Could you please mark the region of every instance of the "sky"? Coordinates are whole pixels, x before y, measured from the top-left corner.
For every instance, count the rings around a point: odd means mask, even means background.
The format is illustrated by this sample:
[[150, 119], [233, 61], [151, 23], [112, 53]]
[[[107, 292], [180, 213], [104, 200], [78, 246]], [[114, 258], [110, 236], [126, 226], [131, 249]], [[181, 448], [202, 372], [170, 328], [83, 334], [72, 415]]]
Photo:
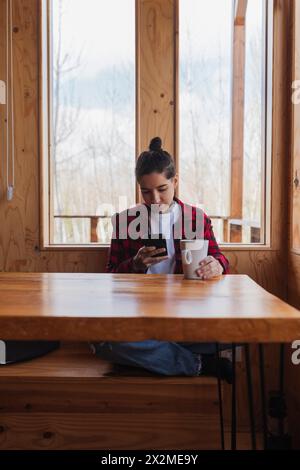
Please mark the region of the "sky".
[[[135, 0], [52, 0], [53, 10], [53, 41], [55, 54], [58, 38], [58, 20], [61, 16], [63, 54], [69, 54], [68, 67], [74, 65], [79, 57], [80, 65], [65, 76], [69, 82], [76, 81], [76, 94], [81, 97], [81, 106], [88, 108], [104, 108], [107, 95], [107, 89], [110, 85], [112, 76], [118, 68], [126, 66], [130, 72], [129, 80], [122, 80], [117, 84], [120, 97], [128, 97], [128, 92], [123, 88], [134, 87], [135, 73]], [[221, 57], [225, 66], [230, 63], [232, 51], [231, 46], [231, 20], [233, 13], [233, 0], [179, 0], [180, 33], [179, 38], [179, 53], [180, 63], [183, 64], [187, 57], [198, 67], [197, 73], [201, 73], [201, 59], [205, 59], [206, 64], [213, 70], [220, 66], [217, 58]], [[247, 23], [248, 37], [257, 30], [262, 17], [256, 13], [260, 7], [262, 0], [249, 0], [247, 12]], [[130, 92], [130, 100], [135, 98]], [[184, 66], [179, 70], [182, 75]]]
[[[80, 73], [82, 78], [88, 78], [95, 74], [95, 70], [99, 71], [113, 65], [131, 60], [135, 55], [135, 0], [62, 0], [62, 18], [63, 30], [62, 34], [65, 50], [82, 51], [83, 63]], [[58, 17], [60, 0], [53, 0], [53, 9], [54, 31], [56, 30], [56, 26], [55, 22]]]
[[[133, 60], [135, 55], [135, 0], [62, 0], [63, 42], [66, 50], [82, 51], [83, 62], [80, 73], [82, 78], [88, 78], [95, 74], [95, 70], [100, 70], [116, 64]], [[232, 13], [232, 0], [179, 0], [180, 16], [183, 23], [189, 23], [191, 30], [199, 30], [196, 54], [204, 54], [211, 57], [219, 53], [219, 44], [217, 32], [221, 32], [221, 36], [230, 38], [231, 33], [229, 20]], [[259, 19], [257, 13], [257, 7], [263, 0], [249, 0], [247, 20], [250, 30]], [[52, 0], [53, 6], [54, 31], [56, 30], [56, 23], [58, 16], [60, 0]], [[183, 50], [181, 54], [185, 55], [184, 44], [182, 44]], [[223, 44], [226, 53], [225, 44]]]

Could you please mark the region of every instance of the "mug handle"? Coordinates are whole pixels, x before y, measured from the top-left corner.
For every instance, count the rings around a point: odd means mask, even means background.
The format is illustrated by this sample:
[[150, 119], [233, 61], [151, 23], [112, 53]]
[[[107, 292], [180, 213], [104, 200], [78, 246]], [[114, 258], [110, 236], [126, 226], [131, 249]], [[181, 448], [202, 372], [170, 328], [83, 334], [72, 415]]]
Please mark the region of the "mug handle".
[[182, 251], [184, 258], [184, 263], [188, 265], [192, 263], [192, 254], [190, 250], [184, 250]]

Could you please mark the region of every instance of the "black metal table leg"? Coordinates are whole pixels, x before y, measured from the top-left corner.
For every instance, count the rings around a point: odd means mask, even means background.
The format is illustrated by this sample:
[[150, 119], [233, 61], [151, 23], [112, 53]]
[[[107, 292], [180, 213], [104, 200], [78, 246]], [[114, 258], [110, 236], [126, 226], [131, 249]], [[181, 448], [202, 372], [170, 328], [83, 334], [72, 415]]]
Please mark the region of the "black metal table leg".
[[259, 344], [259, 361], [260, 383], [261, 396], [262, 412], [263, 431], [264, 443], [264, 449], [267, 449], [268, 436], [267, 425], [267, 413], [266, 406], [265, 385], [264, 363], [264, 354], [263, 345]]
[[220, 373], [220, 369], [219, 364], [220, 354], [219, 345], [220, 344], [216, 343], [216, 347], [217, 365], [217, 371], [218, 391], [219, 408], [220, 426], [221, 447], [222, 450], [225, 450], [224, 427], [223, 406], [222, 397], [222, 391]]
[[251, 369], [250, 354], [250, 349], [249, 344], [245, 344], [244, 349], [245, 347], [245, 359], [246, 369], [247, 383], [248, 397], [249, 415], [250, 425], [252, 450], [256, 450], [256, 441], [255, 422], [254, 409], [253, 398], [252, 375]]
[[232, 344], [232, 371], [233, 375], [232, 380], [232, 398], [231, 429], [231, 448], [232, 450], [236, 450], [236, 348], [235, 344]]
[[[282, 403], [283, 405], [284, 403], [284, 355], [285, 351], [284, 344], [280, 344], [280, 358], [279, 365], [280, 363], [279, 376], [279, 392]], [[283, 409], [281, 413], [280, 412], [280, 417], [278, 425], [279, 436], [283, 439], [284, 433], [284, 415], [285, 413]]]

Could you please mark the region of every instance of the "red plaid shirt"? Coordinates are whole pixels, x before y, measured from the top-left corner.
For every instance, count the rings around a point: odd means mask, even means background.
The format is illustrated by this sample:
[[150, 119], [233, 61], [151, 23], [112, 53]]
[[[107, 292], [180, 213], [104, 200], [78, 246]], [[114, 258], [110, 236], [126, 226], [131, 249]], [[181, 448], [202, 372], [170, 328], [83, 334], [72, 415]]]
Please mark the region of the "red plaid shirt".
[[[138, 215], [129, 215], [128, 210], [120, 214], [115, 214], [112, 219], [113, 227], [113, 235], [110, 249], [108, 262], [106, 268], [106, 272], [117, 273], [134, 273], [133, 269], [132, 262], [139, 249], [144, 245], [142, 237], [135, 239], [131, 238], [128, 232], [129, 225]], [[199, 217], [199, 210], [204, 221], [203, 233], [204, 239], [209, 240], [208, 254], [217, 259], [223, 267], [223, 274], [228, 273], [229, 263], [225, 256], [221, 252], [215, 239], [210, 219], [202, 210], [194, 206], [189, 206], [178, 199], [174, 197], [174, 200], [181, 206], [182, 214], [182, 234], [181, 239], [186, 239], [185, 232], [185, 221], [188, 217], [192, 230], [196, 231], [196, 213]], [[183, 274], [182, 266], [180, 244], [180, 240], [174, 237], [175, 256], [176, 262], [174, 274]], [[120, 232], [125, 230], [126, 238], [120, 236]], [[122, 226], [122, 219], [126, 220], [127, 227]]]

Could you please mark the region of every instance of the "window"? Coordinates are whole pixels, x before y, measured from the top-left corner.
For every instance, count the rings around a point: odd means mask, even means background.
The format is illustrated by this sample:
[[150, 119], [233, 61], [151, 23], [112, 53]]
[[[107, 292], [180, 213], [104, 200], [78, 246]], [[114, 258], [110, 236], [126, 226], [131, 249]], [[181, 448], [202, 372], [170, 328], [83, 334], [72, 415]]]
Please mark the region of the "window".
[[267, 54], [271, 49], [267, 42], [268, 25], [271, 24], [269, 10], [272, 2], [265, 0], [210, 0], [179, 0], [180, 29], [179, 34], [179, 64], [180, 134], [179, 140], [180, 196], [186, 201], [202, 205], [213, 221], [215, 234], [219, 242], [265, 243], [265, 169], [267, 158], [267, 122], [266, 103], [270, 96], [270, 77], [269, 73], [271, 61]]
[[[111, 236], [111, 215], [116, 211], [134, 205], [136, 201], [134, 170], [135, 163], [136, 119], [139, 125], [153, 115], [153, 104], [145, 99], [144, 107], [149, 109], [149, 115], [135, 116], [136, 98], [141, 93], [136, 88], [136, 51], [143, 51], [142, 34], [138, 30], [140, 47], [136, 48], [136, 4], [142, 12], [140, 0], [41, 0], [44, 7], [42, 11], [42, 98], [43, 198], [44, 245], [72, 245], [109, 244]], [[272, 70], [272, 40], [273, 0], [178, 0], [179, 30], [178, 56], [176, 61], [179, 80], [178, 115], [179, 152], [176, 156], [179, 170], [179, 197], [189, 203], [201, 205], [212, 220], [217, 240], [221, 243], [263, 244], [268, 242], [267, 220], [269, 199], [267, 179], [270, 173]], [[173, 97], [174, 81], [167, 80], [163, 85]], [[155, 20], [153, 15], [146, 18], [148, 27]], [[170, 4], [166, 11], [172, 15], [176, 9]], [[164, 30], [158, 30], [160, 45]], [[142, 87], [144, 77], [140, 76], [138, 84]], [[172, 37], [169, 29], [166, 38]]]
[[48, 40], [50, 59], [48, 80], [49, 90], [50, 165], [49, 238], [50, 244], [86, 244], [92, 242], [109, 243], [111, 234], [110, 217], [114, 211], [109, 206], [119, 209], [119, 195], [126, 195], [128, 205], [134, 204], [135, 196], [134, 166], [135, 162], [135, 0], [49, 0], [48, 7], [51, 34]]

